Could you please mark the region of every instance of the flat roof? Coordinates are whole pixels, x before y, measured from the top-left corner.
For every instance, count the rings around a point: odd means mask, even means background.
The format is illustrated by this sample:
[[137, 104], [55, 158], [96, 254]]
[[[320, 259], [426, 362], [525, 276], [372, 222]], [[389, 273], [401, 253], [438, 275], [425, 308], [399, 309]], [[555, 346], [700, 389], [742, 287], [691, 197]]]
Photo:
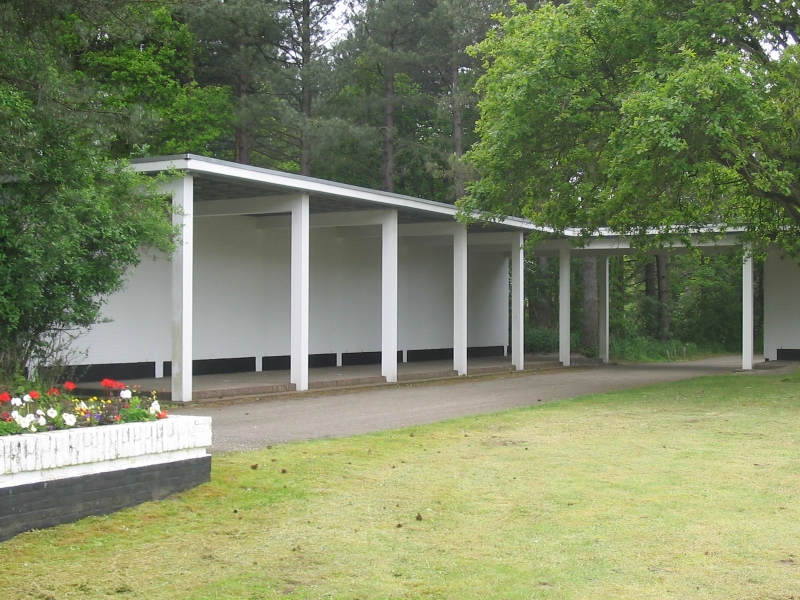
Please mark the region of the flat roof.
[[[449, 222], [455, 219], [459, 209], [454, 205], [305, 176], [191, 154], [181, 154], [135, 159], [129, 161], [137, 171], [145, 173], [161, 173], [173, 170], [188, 172], [194, 174], [194, 200], [198, 202], [283, 195], [289, 192], [307, 193], [310, 197], [310, 213], [323, 213], [392, 208], [397, 209], [399, 223]], [[523, 218], [508, 217], [498, 221], [480, 221], [470, 226], [469, 231], [541, 231], [546, 230]]]

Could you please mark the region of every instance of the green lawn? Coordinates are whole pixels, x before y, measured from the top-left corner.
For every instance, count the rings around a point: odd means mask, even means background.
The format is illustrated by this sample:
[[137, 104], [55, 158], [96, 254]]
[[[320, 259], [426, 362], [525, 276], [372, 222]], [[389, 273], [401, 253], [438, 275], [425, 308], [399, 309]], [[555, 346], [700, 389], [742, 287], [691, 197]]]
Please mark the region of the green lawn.
[[800, 373], [790, 376], [739, 375], [710, 378], [567, 401], [435, 425], [344, 439], [291, 444], [261, 451], [215, 456], [212, 483], [168, 500], [50, 530], [24, 534], [0, 545], [0, 596], [7, 599], [90, 598], [361, 598], [621, 599], [688, 598], [787, 600], [800, 597]]

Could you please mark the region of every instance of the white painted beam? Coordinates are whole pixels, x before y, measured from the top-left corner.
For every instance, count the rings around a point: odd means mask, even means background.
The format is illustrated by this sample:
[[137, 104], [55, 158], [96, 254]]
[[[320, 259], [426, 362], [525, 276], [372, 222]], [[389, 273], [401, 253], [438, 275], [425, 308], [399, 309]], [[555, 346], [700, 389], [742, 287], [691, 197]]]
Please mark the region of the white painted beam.
[[467, 231], [464, 225], [458, 224], [453, 237], [454, 280], [453, 301], [453, 314], [454, 318], [453, 341], [453, 369], [457, 371], [458, 375], [467, 375], [467, 342], [468, 327], [467, 304], [467, 270], [468, 266], [467, 259]]
[[522, 232], [515, 233], [516, 240], [511, 245], [511, 354], [513, 366], [519, 371], [524, 370], [524, 236]]
[[453, 221], [447, 221], [445, 222], [438, 222], [420, 223], [404, 224], [399, 226], [399, 236], [404, 237], [417, 236], [454, 235], [460, 227], [464, 227], [460, 223]]
[[267, 196], [252, 198], [242, 198], [197, 202], [195, 206], [195, 217], [202, 217], [227, 216], [291, 213], [298, 194], [291, 196]]
[[382, 292], [381, 296], [382, 306], [382, 374], [388, 382], [396, 382], [398, 369], [397, 359], [398, 339], [398, 216], [396, 210], [386, 211], [382, 226]]
[[309, 196], [305, 194], [294, 201], [292, 209], [291, 258], [291, 380], [299, 391], [307, 390], [309, 382], [308, 364], [309, 348], [309, 321], [310, 261]]
[[610, 311], [609, 282], [609, 256], [598, 256], [599, 316], [599, 354], [603, 363], [609, 363], [610, 359], [609, 348], [610, 335], [609, 322]]
[[748, 248], [745, 248], [745, 255], [743, 263], [742, 280], [743, 295], [742, 296], [742, 325], [743, 329], [742, 354], [742, 370], [752, 370], [753, 366], [754, 334], [754, 302], [753, 279], [753, 257]]
[[570, 366], [570, 333], [571, 329], [570, 318], [570, 260], [571, 256], [569, 248], [560, 248], [559, 257], [559, 359], [564, 366]]
[[172, 216], [173, 224], [180, 228], [180, 237], [171, 259], [172, 271], [172, 361], [171, 388], [172, 402], [187, 402], [192, 401], [193, 317], [193, 175], [185, 175], [165, 185], [165, 192], [171, 193], [173, 205], [179, 210]]

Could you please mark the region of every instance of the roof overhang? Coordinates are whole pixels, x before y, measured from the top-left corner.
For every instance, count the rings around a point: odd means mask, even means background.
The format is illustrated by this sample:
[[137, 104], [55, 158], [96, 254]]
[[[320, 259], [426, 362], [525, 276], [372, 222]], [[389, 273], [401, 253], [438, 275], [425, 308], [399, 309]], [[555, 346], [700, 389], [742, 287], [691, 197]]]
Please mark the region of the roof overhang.
[[[310, 198], [310, 210], [311, 214], [387, 209], [397, 209], [399, 224], [438, 222], [454, 222], [460, 209], [453, 205], [304, 176], [189, 154], [181, 154], [131, 160], [132, 167], [139, 172], [153, 174], [174, 171], [193, 174], [194, 178], [194, 202], [237, 200], [294, 194], [308, 194]], [[496, 221], [482, 222], [470, 225], [469, 232], [504, 232], [515, 231], [530, 232], [541, 229], [528, 220], [512, 217]]]

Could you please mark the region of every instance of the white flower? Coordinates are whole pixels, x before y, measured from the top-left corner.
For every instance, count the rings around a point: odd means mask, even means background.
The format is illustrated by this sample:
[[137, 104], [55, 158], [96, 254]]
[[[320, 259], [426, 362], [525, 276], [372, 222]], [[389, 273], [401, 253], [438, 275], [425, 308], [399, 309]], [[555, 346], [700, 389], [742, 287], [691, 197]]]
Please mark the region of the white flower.
[[45, 413], [44, 412], [42, 409], [37, 409], [36, 414], [36, 415], [40, 416], [44, 416]]
[[36, 426], [32, 425], [31, 424], [30, 431], [35, 433], [36, 432], [37, 432]]
[[154, 415], [160, 412], [161, 412], [160, 403], [159, 405], [158, 401], [153, 401], [149, 409], [149, 412]]
[[62, 416], [63, 419], [65, 424], [69, 427], [70, 427], [74, 426], [76, 422], [76, 418], [73, 414], [67, 413], [63, 413]]
[[58, 416], [58, 411], [54, 408], [52, 407], [47, 410], [46, 414], [49, 418], [53, 419]]
[[47, 422], [45, 417], [43, 416], [39, 416], [37, 420], [37, 423], [41, 426], [43, 427], [46, 426]]
[[25, 394], [23, 397], [23, 401], [26, 403], [30, 403], [32, 401], [32, 397], [28, 394]]
[[15, 419], [18, 424], [24, 429], [30, 428], [34, 420], [35, 416], [30, 414], [28, 415], [18, 415]]
[[23, 403], [22, 399], [21, 399], [18, 397], [13, 397], [11, 400], [11, 404], [14, 406], [21, 406]]
[[78, 406], [80, 408], [84, 410], [88, 410], [88, 407], [84, 401], [81, 401]]
[[131, 399], [132, 395], [132, 394], [131, 390], [126, 389], [121, 391], [120, 392], [119, 397], [126, 400]]
[[19, 416], [20, 416], [18, 411], [15, 410], [11, 412], [11, 417], [16, 420], [17, 420]]

